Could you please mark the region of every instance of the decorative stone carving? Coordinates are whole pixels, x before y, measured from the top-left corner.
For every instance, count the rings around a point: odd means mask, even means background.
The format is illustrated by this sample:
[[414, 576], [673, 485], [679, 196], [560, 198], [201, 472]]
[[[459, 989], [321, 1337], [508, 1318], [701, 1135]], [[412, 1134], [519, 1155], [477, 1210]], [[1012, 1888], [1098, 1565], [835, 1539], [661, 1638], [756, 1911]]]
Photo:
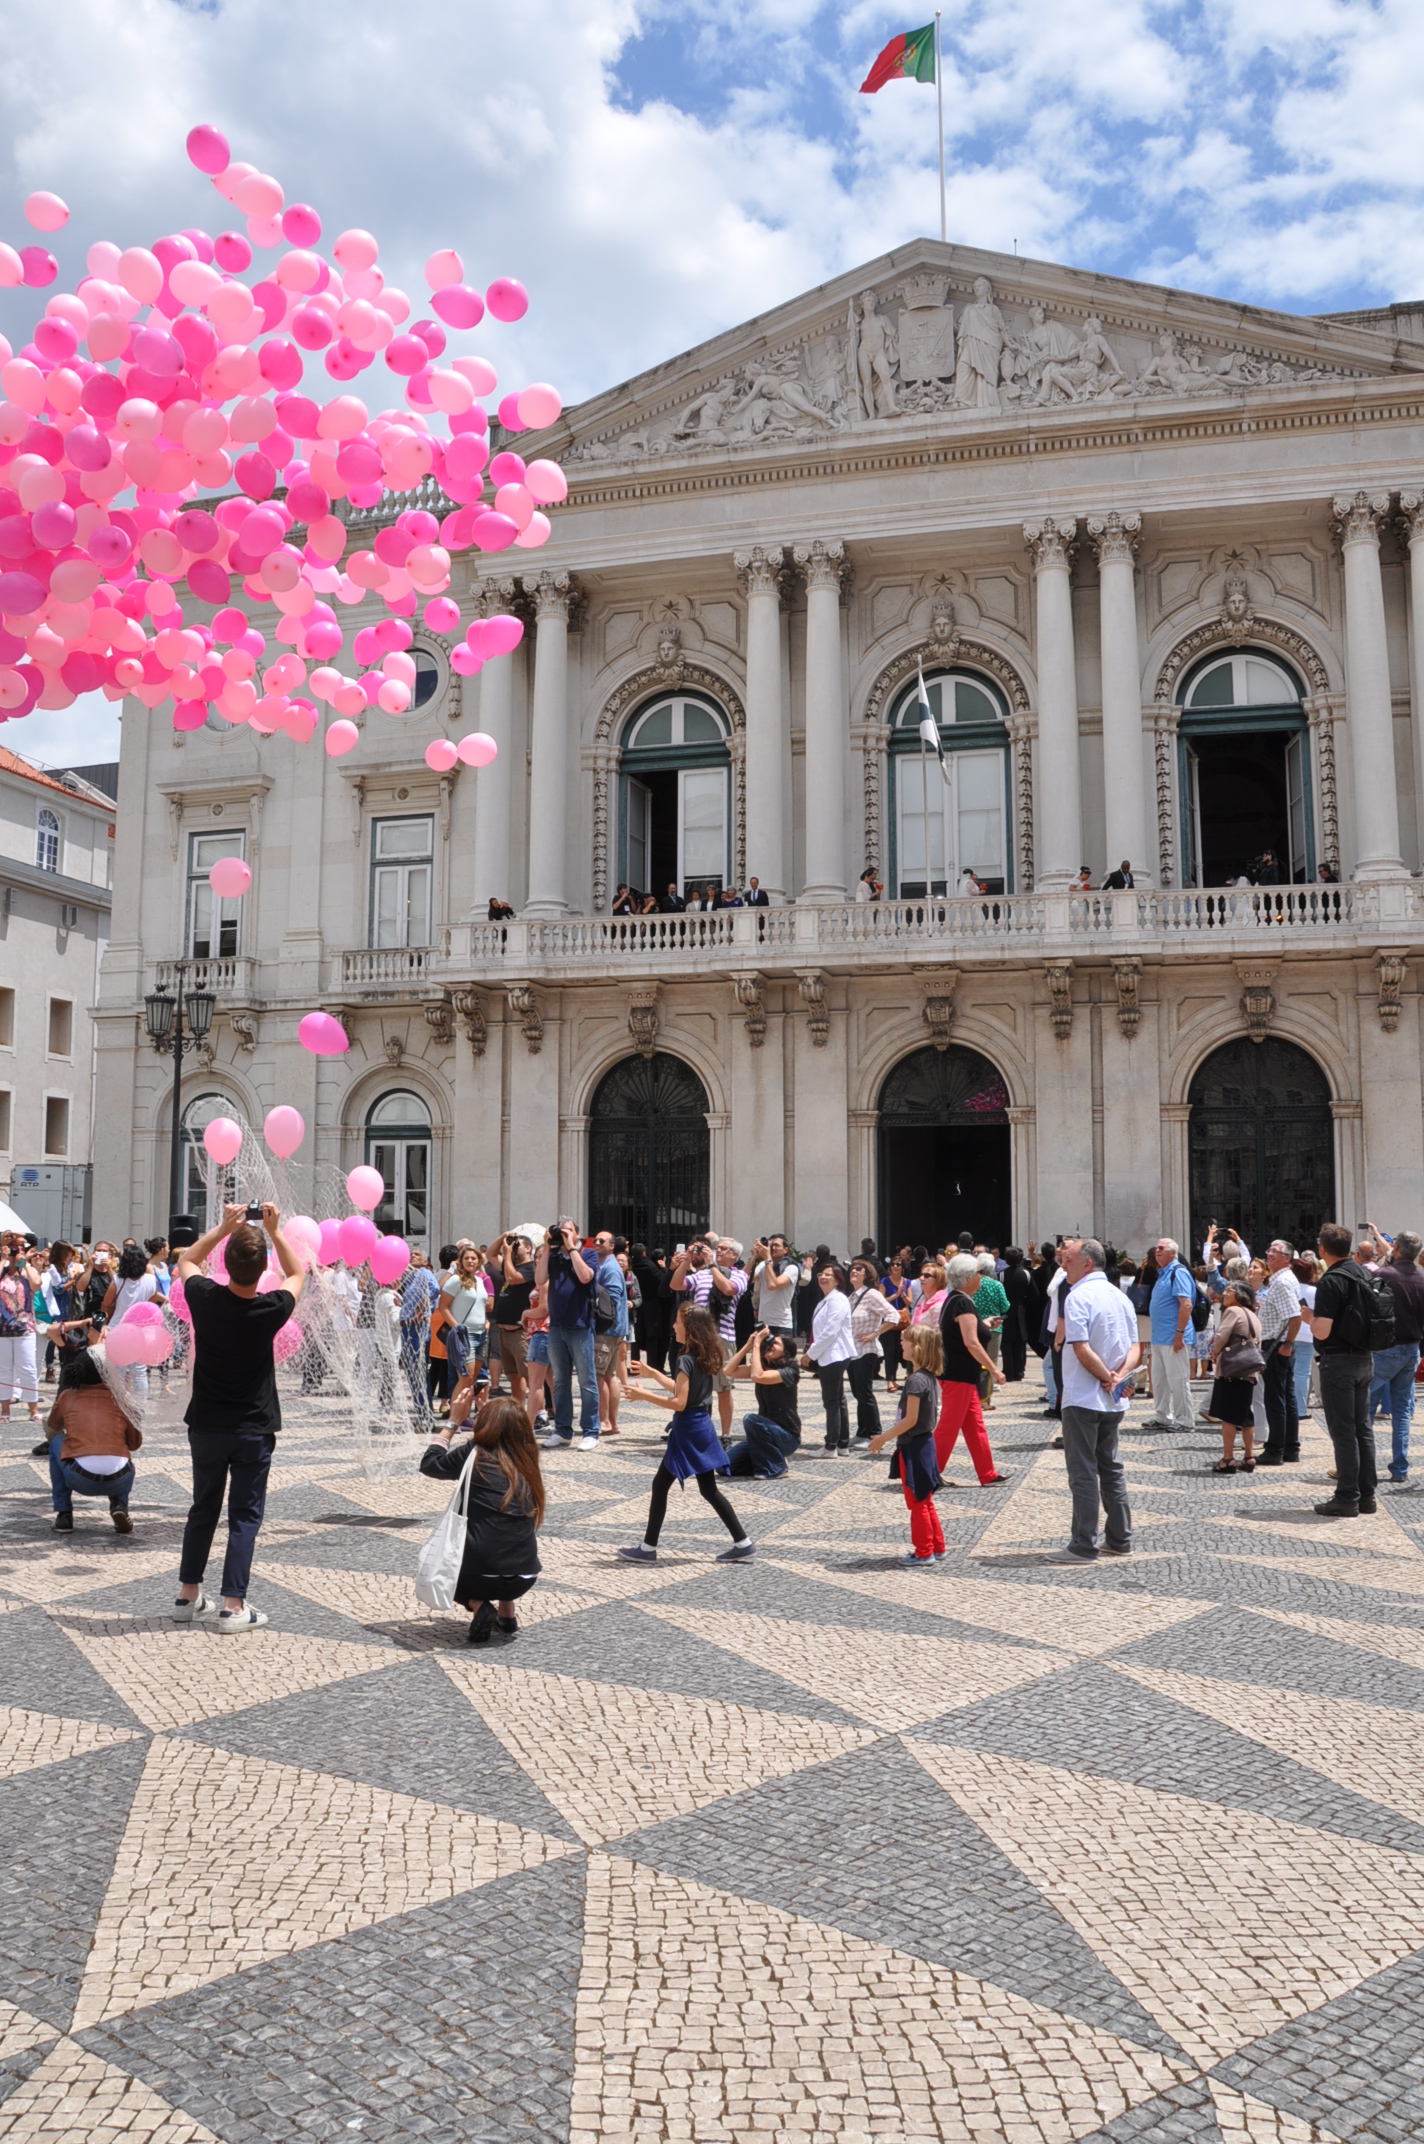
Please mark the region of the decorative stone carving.
[[946, 636], [919, 640], [895, 656], [878, 674], [867, 698], [864, 720], [883, 726], [887, 718], [888, 706], [901, 685], [915, 674], [919, 665], [933, 663], [936, 667], [963, 666], [985, 670], [1002, 688], [1012, 711], [1027, 716], [1031, 710], [1028, 690], [1018, 672], [1000, 652], [984, 641], [952, 627]]
[[398, 1035], [390, 1035], [384, 1038], [384, 1053], [392, 1068], [399, 1067], [405, 1053], [405, 1042], [403, 1037]]
[[1279, 971], [1279, 959], [1266, 960], [1237, 960], [1232, 963], [1238, 980], [1243, 986], [1243, 993], [1239, 1002], [1251, 1039], [1258, 1044], [1266, 1040], [1276, 1012], [1276, 998], [1271, 987]]
[[956, 367], [954, 319], [953, 307], [945, 303], [949, 280], [944, 276], [922, 275], [908, 280], [903, 287], [898, 340], [901, 378], [907, 383], [935, 382], [954, 378]]
[[1244, 562], [1239, 553], [1231, 552], [1226, 561], [1222, 623], [1237, 628], [1243, 637], [1250, 631], [1254, 623]]
[[1053, 406], [1059, 398], [1068, 403], [1082, 403], [1128, 391], [1129, 383], [1104, 335], [1101, 317], [1088, 315], [1081, 338], [1069, 338], [1070, 350], [1062, 357], [1052, 357], [1040, 368], [1036, 401], [1043, 406]]
[[1161, 667], [1154, 690], [1154, 700], [1160, 704], [1172, 703], [1178, 677], [1197, 657], [1215, 647], [1240, 645], [1246, 640], [1274, 648], [1287, 655], [1301, 671], [1313, 692], [1322, 693], [1328, 689], [1328, 675], [1324, 662], [1312, 645], [1290, 625], [1248, 611], [1238, 618], [1225, 602], [1220, 615], [1193, 628], [1174, 646]]
[[1052, 1025], [1056, 1039], [1067, 1040], [1071, 1034], [1073, 1021], [1072, 986], [1073, 964], [1071, 960], [1058, 960], [1045, 963], [1045, 975], [1050, 993]]
[[785, 570], [785, 553], [781, 546], [767, 547], [758, 546], [748, 550], [733, 553], [733, 563], [744, 594], [780, 594]]
[[487, 1021], [483, 993], [471, 987], [459, 987], [451, 992], [451, 1001], [454, 1012], [465, 1024], [465, 1030], [476, 1060], [484, 1057], [487, 1045]]
[[426, 1003], [424, 1007], [424, 1017], [436, 1042], [447, 1048], [454, 1041], [454, 1009], [450, 999], [443, 997], [436, 1001]]
[[808, 588], [830, 588], [842, 593], [848, 581], [850, 570], [843, 543], [837, 539], [827, 543], [819, 538], [808, 545], [796, 545], [793, 550], [793, 560], [803, 575]]
[[1142, 962], [1139, 957], [1114, 958], [1112, 966], [1117, 998], [1117, 1007], [1120, 1030], [1125, 1038], [1130, 1041], [1136, 1037], [1141, 1021], [1141, 1009], [1139, 999]]
[[1035, 875], [1035, 830], [1032, 752], [1033, 726], [1028, 715], [1016, 713], [1010, 717], [1009, 726], [1013, 766], [1012, 775], [1016, 806], [1015, 817], [1018, 891], [1032, 892]]
[[635, 1049], [646, 1059], [650, 1059], [656, 1047], [659, 1025], [660, 983], [655, 982], [630, 986], [625, 991], [628, 1008], [628, 1029]]
[[1165, 889], [1174, 883], [1175, 857], [1175, 835], [1173, 805], [1173, 749], [1178, 727], [1178, 711], [1170, 702], [1155, 704], [1152, 716], [1155, 796], [1157, 815], [1159, 852], [1159, 882]]
[[1335, 710], [1329, 698], [1313, 698], [1305, 703], [1309, 722], [1315, 739], [1320, 809], [1322, 859], [1339, 873], [1339, 815], [1335, 744]]
[[523, 589], [532, 602], [536, 621], [563, 619], [571, 633], [579, 630], [584, 604], [584, 592], [574, 576], [564, 571], [545, 570], [536, 574], [523, 576]]
[[762, 977], [757, 972], [734, 975], [731, 979], [735, 1002], [745, 1011], [745, 1030], [750, 1047], [759, 1048], [764, 1046], [767, 1026]]
[[527, 984], [510, 986], [506, 995], [511, 1009], [519, 1019], [529, 1054], [539, 1054], [542, 1048], [544, 1033], [541, 1013], [534, 990]]
[[657, 656], [660, 669], [671, 680], [681, 675], [684, 662], [682, 643], [682, 616], [676, 604], [670, 601], [662, 606], [657, 615], [658, 636]]
[[1336, 495], [1332, 502], [1332, 529], [1341, 548], [1356, 543], [1378, 544], [1380, 523], [1388, 516], [1390, 501], [1388, 492], [1368, 493], [1362, 489], [1350, 494]]
[[255, 1053], [258, 1036], [258, 1013], [251, 1011], [234, 1011], [228, 1014], [228, 1023], [237, 1041], [238, 1048], [245, 1053]]
[[1122, 514], [1114, 509], [1104, 516], [1090, 517], [1086, 523], [1087, 532], [1100, 563], [1110, 562], [1133, 563], [1139, 546], [1142, 526], [1141, 516], [1137, 513]]
[[206, 1073], [213, 1070], [216, 1060], [211, 1034], [200, 1040], [195, 1053], [198, 1064]]
[[[593, 906], [596, 913], [603, 909], [608, 899], [612, 785], [616, 770], [616, 739], [624, 717], [643, 698], [667, 688], [668, 677], [660, 667], [644, 665], [624, 680], [605, 703], [596, 723], [593, 751]], [[721, 675], [695, 662], [684, 660], [678, 679], [680, 689], [704, 691], [724, 709], [732, 725], [731, 747], [734, 830], [734, 874], [737, 885], [745, 883], [745, 785], [742, 756], [745, 728], [745, 707], [737, 690]]]
[[867, 291], [851, 302], [848, 321], [848, 336], [861, 412], [868, 418], [888, 418], [900, 414], [894, 377], [899, 355], [895, 334], [888, 321], [878, 313], [874, 291]]
[[798, 973], [798, 989], [808, 1008], [809, 1022], [813, 1045], [817, 1047], [825, 1047], [829, 1037], [830, 1015], [826, 1000], [825, 975], [818, 969]]
[[944, 968], [918, 972], [917, 979], [923, 995], [922, 1019], [929, 1031], [933, 1048], [942, 1053], [948, 1049], [956, 1016], [955, 995], [961, 978], [958, 969]]
[[1059, 565], [1070, 565], [1077, 541], [1077, 523], [1072, 518], [1063, 524], [1050, 515], [1041, 520], [1023, 523], [1023, 534], [1026, 547], [1031, 553], [1036, 571]]
[[1378, 1012], [1381, 1026], [1387, 1034], [1397, 1032], [1401, 1009], [1401, 992], [1407, 976], [1408, 948], [1384, 948], [1377, 952], [1374, 963], [1378, 980]]
[[954, 400], [956, 407], [995, 411], [1002, 408], [998, 386], [1006, 335], [1003, 316], [993, 301], [993, 287], [986, 277], [978, 277], [973, 284], [973, 302], [962, 310], [958, 330], [958, 355], [954, 383]]

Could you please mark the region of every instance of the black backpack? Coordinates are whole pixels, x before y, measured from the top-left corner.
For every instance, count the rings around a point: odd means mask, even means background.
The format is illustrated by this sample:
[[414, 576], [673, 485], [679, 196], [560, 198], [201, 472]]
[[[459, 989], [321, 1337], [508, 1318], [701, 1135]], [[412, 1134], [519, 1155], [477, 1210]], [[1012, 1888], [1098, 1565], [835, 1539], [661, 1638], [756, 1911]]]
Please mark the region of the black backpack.
[[1191, 1318], [1191, 1322], [1197, 1334], [1205, 1331], [1209, 1323], [1211, 1306], [1209, 1299], [1199, 1284], [1197, 1284]]
[[1350, 1277], [1352, 1284], [1352, 1301], [1339, 1322], [1343, 1342], [1343, 1328], [1348, 1320], [1350, 1331], [1349, 1349], [1354, 1352], [1379, 1351], [1395, 1346], [1396, 1324], [1395, 1298], [1387, 1283], [1355, 1266]]
[[617, 1321], [617, 1308], [609, 1290], [601, 1285], [597, 1285], [594, 1293], [593, 1316], [594, 1331], [599, 1334], [608, 1334]]

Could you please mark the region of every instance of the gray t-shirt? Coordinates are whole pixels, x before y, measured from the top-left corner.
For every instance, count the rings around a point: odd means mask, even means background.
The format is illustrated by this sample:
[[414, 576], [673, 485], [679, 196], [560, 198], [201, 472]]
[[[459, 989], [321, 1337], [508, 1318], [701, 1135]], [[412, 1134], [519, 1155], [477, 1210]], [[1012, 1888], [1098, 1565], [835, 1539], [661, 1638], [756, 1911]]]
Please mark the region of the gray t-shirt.
[[756, 1285], [756, 1309], [758, 1322], [774, 1330], [790, 1331], [794, 1324], [795, 1284], [777, 1289], [767, 1289], [766, 1274], [774, 1269], [778, 1275], [796, 1271], [796, 1261], [787, 1258], [774, 1261], [764, 1261], [757, 1274]]

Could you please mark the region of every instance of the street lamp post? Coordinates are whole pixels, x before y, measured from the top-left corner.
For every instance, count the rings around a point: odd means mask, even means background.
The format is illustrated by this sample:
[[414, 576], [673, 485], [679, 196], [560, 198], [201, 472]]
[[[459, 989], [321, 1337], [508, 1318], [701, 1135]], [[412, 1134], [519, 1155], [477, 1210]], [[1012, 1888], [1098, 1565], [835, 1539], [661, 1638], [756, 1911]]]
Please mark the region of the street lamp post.
[[181, 1099], [182, 1063], [185, 1052], [196, 1048], [206, 1038], [211, 1026], [216, 1001], [212, 992], [204, 988], [184, 992], [190, 963], [185, 959], [173, 964], [174, 990], [161, 984], [144, 998], [147, 1032], [158, 1055], [172, 1055], [174, 1068], [170, 1157], [168, 1237], [171, 1246], [180, 1247], [196, 1241], [198, 1232], [192, 1217], [182, 1211], [182, 1116]]

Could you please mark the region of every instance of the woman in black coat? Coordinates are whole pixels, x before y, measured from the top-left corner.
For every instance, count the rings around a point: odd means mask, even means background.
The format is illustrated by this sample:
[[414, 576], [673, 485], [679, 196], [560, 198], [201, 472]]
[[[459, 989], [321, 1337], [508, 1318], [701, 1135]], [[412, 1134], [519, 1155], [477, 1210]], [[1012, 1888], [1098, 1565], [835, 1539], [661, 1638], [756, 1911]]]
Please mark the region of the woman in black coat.
[[488, 1399], [475, 1416], [471, 1441], [452, 1446], [453, 1432], [466, 1421], [472, 1404], [473, 1380], [468, 1373], [455, 1388], [449, 1422], [431, 1441], [420, 1461], [421, 1473], [440, 1480], [458, 1481], [474, 1449], [466, 1500], [466, 1544], [453, 1598], [473, 1614], [467, 1642], [478, 1646], [489, 1643], [496, 1624], [507, 1639], [519, 1629], [513, 1603], [534, 1586], [541, 1569], [535, 1536], [544, 1516], [545, 1495], [536, 1443], [524, 1407], [510, 1398]]
[[1024, 1263], [1024, 1254], [1021, 1248], [1011, 1247], [1005, 1251], [1005, 1270], [1001, 1282], [1009, 1299], [1010, 1308], [1002, 1327], [1001, 1359], [1007, 1382], [1019, 1382], [1024, 1378], [1031, 1321], [1036, 1335], [1038, 1319], [1035, 1314], [1036, 1292]]

